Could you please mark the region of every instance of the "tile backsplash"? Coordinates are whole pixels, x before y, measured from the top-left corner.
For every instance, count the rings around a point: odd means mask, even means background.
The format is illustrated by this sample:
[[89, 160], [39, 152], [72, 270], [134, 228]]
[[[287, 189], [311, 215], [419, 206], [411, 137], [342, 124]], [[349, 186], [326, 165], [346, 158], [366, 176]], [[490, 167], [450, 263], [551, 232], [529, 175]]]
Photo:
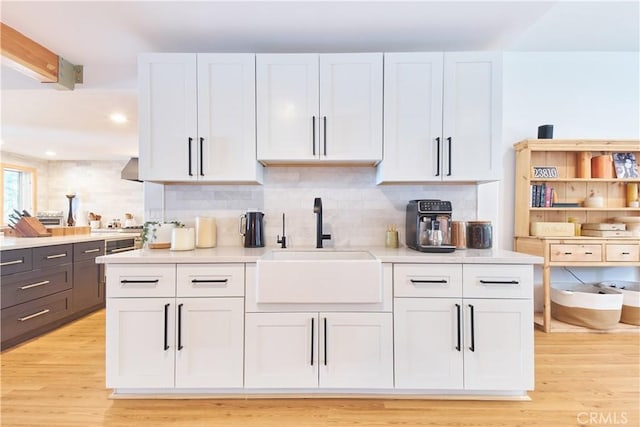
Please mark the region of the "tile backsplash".
[[439, 199], [452, 201], [454, 220], [476, 220], [477, 200], [477, 190], [475, 185], [375, 185], [376, 169], [371, 167], [271, 167], [265, 168], [264, 185], [168, 185], [145, 188], [145, 219], [150, 220], [179, 220], [189, 226], [194, 226], [196, 216], [214, 216], [217, 222], [218, 246], [242, 246], [242, 241], [239, 232], [239, 217], [248, 209], [257, 209], [265, 212], [265, 238], [267, 246], [275, 247], [277, 236], [282, 234], [282, 214], [286, 214], [286, 234], [289, 247], [314, 246], [316, 217], [313, 211], [314, 197], [322, 197], [324, 232], [332, 234], [332, 239], [325, 242], [325, 247], [372, 246], [383, 246], [387, 224], [396, 224], [399, 231], [401, 244], [405, 243], [404, 232], [406, 201], [413, 199]]

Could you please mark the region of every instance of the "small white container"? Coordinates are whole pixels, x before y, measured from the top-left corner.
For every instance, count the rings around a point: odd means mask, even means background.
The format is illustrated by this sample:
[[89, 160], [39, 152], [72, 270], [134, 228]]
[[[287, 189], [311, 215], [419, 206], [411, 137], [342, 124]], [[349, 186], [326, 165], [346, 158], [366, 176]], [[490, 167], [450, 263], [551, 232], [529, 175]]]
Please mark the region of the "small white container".
[[195, 233], [194, 228], [174, 228], [172, 231], [171, 241], [171, 245], [170, 250], [177, 251], [191, 250], [195, 249]]
[[216, 222], [215, 218], [211, 217], [196, 217], [195, 227], [196, 243], [195, 243], [197, 248], [211, 248], [216, 246], [217, 235], [216, 230]]

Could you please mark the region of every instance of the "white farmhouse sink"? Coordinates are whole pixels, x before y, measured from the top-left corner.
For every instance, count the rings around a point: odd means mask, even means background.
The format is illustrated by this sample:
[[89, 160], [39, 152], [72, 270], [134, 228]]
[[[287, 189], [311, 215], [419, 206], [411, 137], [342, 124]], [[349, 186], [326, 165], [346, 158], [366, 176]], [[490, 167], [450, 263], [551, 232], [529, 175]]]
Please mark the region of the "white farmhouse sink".
[[313, 304], [324, 303], [334, 303], [363, 304], [378, 303], [382, 301], [382, 263], [367, 251], [319, 250], [298, 251], [294, 250], [273, 250], [257, 261], [256, 278], [256, 303], [309, 303]]

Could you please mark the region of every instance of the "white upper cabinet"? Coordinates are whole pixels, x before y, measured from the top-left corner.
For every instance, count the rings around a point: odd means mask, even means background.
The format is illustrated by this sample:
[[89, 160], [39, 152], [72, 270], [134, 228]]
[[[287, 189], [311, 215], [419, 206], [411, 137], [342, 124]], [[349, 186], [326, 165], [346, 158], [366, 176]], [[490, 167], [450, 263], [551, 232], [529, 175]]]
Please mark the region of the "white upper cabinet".
[[255, 141], [255, 54], [191, 54], [187, 53], [169, 54], [140, 54], [138, 65], [139, 88], [140, 178], [146, 181], [175, 182], [262, 182], [262, 166], [256, 162]]
[[500, 53], [490, 52], [457, 52], [453, 53], [385, 53], [384, 146], [384, 160], [378, 167], [377, 183], [392, 182], [437, 182], [441, 181], [484, 182], [499, 179], [499, 151], [501, 144], [501, 98], [502, 62]]
[[359, 53], [349, 54], [256, 54], [257, 71], [257, 147], [258, 159], [264, 163], [289, 163], [322, 161], [367, 163], [374, 164], [382, 159], [382, 53]]

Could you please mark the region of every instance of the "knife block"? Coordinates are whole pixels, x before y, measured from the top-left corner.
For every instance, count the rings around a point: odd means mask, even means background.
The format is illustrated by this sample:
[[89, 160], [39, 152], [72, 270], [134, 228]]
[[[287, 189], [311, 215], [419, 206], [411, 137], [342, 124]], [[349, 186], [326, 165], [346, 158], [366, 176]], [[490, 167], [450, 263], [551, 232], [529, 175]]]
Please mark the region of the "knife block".
[[37, 218], [33, 217], [21, 217], [19, 221], [15, 224], [15, 230], [18, 237], [47, 237], [51, 236], [51, 233], [48, 233], [45, 227]]

